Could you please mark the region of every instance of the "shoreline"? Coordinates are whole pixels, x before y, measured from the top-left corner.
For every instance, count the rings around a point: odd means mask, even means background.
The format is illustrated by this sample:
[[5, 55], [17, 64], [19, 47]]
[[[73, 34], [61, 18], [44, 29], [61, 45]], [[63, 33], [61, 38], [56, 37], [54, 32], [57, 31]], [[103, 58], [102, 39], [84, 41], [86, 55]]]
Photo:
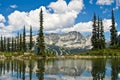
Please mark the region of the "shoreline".
[[6, 59], [19, 60], [24, 60], [22, 59], [26, 60], [37, 59], [89, 59], [93, 58], [91, 59], [104, 58], [120, 58], [120, 56], [93, 56], [87, 55], [89, 56], [82, 56], [84, 55], [80, 56], [82, 55], [78, 55], [68, 56], [70, 55], [64, 56], [65, 55], [59, 56], [54, 56], [50, 57], [48, 56], [44, 57], [38, 56], [27, 56], [27, 57], [23, 55], [17, 56], [18, 57], [15, 56], [7, 57], [3, 55], [0, 55], [0, 60]]

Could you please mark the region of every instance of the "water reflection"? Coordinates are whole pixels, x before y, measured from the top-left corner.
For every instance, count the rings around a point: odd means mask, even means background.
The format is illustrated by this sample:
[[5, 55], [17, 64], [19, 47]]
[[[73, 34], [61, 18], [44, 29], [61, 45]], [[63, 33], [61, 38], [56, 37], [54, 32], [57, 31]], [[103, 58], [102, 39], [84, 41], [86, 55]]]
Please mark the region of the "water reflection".
[[106, 64], [106, 59], [96, 59], [98, 60], [94, 59], [92, 61], [92, 71], [91, 71], [93, 78], [93, 80], [103, 80], [105, 78], [105, 74], [106, 68], [105, 70]]
[[117, 80], [119, 77], [119, 80], [120, 80], [119, 75], [120, 77], [119, 73], [120, 75], [120, 59], [116, 58], [114, 58], [113, 60], [112, 58], [111, 65], [112, 70], [111, 73], [111, 80]]
[[45, 64], [45, 60], [43, 59], [41, 60], [37, 60], [37, 69], [36, 74], [39, 80], [43, 80], [44, 79], [44, 75], [45, 67], [44, 69]]
[[0, 80], [34, 80], [120, 80], [120, 60], [119, 58], [116, 58], [112, 59], [78, 59], [59, 59], [47, 60], [43, 59], [37, 60], [0, 60]]

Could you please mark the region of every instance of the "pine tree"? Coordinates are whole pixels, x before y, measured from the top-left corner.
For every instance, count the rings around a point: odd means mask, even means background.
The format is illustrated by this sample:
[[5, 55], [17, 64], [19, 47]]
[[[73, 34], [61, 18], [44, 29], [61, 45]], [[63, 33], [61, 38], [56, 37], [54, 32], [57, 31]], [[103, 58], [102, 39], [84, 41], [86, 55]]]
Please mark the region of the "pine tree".
[[104, 28], [103, 23], [101, 18], [100, 23], [101, 26], [100, 31], [100, 35], [101, 45], [101, 49], [104, 49], [105, 47], [105, 39], [104, 32]]
[[26, 38], [25, 40], [26, 36], [25, 26], [24, 25], [23, 34], [23, 51], [26, 52]]
[[98, 48], [97, 47], [97, 43], [96, 45], [97, 41], [97, 26], [96, 22], [97, 22], [96, 18], [96, 14], [94, 13], [93, 21], [93, 25], [91, 26], [93, 27], [91, 40], [93, 48], [94, 49]]
[[22, 51], [22, 44], [23, 46], [22, 41], [22, 35], [20, 33], [20, 51]]
[[98, 16], [97, 25], [97, 43], [96, 41], [97, 47], [95, 48], [100, 49], [100, 44], [101, 46], [100, 39], [100, 21]]
[[4, 37], [4, 51], [6, 51], [6, 37]]
[[14, 38], [12, 36], [12, 40], [11, 51], [14, 52]]
[[93, 48], [94, 49], [101, 49], [105, 48], [105, 41], [104, 32], [102, 20], [100, 20], [99, 16], [97, 20], [96, 17], [96, 16], [94, 13], [93, 21], [93, 25], [92, 36], [91, 40]]
[[33, 46], [32, 37], [32, 26], [30, 26], [30, 40], [29, 49], [31, 50]]
[[17, 40], [17, 50], [19, 53], [20, 49], [20, 44], [19, 37], [19, 33], [18, 31]]
[[117, 38], [117, 31], [115, 26], [115, 22], [114, 13], [112, 9], [112, 23], [110, 31], [111, 33], [111, 44], [109, 45], [114, 46], [116, 46], [118, 41]]
[[4, 50], [3, 43], [3, 39], [1, 34], [1, 49], [2, 53], [4, 51], [3, 48]]
[[17, 42], [15, 37], [14, 42], [14, 50], [16, 53], [17, 49]]
[[10, 52], [10, 38], [7, 38], [7, 51]]
[[43, 12], [41, 8], [40, 15], [40, 27], [37, 40], [38, 51], [38, 55], [44, 55], [43, 52], [44, 54], [45, 46], [44, 39], [43, 26]]

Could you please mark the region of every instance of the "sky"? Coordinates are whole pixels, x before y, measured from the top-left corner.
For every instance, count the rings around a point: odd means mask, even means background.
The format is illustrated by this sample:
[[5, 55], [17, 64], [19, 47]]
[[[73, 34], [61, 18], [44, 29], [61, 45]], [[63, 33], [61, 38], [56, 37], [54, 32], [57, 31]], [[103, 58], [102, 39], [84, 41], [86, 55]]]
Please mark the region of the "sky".
[[39, 29], [39, 15], [41, 7], [43, 9], [44, 23], [44, 33], [56, 33], [60, 34], [62, 33], [66, 33], [70, 31], [76, 31], [80, 32], [84, 36], [90, 35], [92, 31], [92, 26], [93, 14], [96, 13], [97, 17], [99, 16], [103, 21], [103, 22], [105, 33], [106, 38], [109, 39], [110, 35], [109, 30], [110, 30], [111, 20], [111, 12], [112, 8], [114, 11], [116, 26], [117, 31], [118, 29], [118, 34], [120, 31], [120, 0], [0, 0], [0, 35], [9, 37], [10, 36], [15, 36], [19, 31], [21, 34], [24, 26], [26, 27], [27, 35], [29, 35], [29, 30], [31, 25], [33, 29], [33, 34], [37, 34]]

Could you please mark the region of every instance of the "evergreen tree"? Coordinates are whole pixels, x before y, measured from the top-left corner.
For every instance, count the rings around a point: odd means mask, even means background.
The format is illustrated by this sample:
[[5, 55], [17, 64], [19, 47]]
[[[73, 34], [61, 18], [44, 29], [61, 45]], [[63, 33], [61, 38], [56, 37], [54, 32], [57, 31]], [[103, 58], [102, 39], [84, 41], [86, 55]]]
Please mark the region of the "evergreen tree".
[[115, 26], [115, 22], [114, 13], [112, 9], [112, 23], [110, 31], [111, 33], [111, 44], [109, 45], [114, 46], [116, 46], [118, 41], [117, 38], [117, 31]]
[[11, 51], [14, 52], [14, 38], [12, 36], [12, 40]]
[[93, 27], [91, 40], [93, 48], [94, 49], [98, 48], [97, 47], [97, 43], [96, 45], [97, 41], [97, 26], [96, 22], [97, 22], [96, 18], [96, 14], [94, 13], [93, 21], [93, 25], [91, 26]]
[[23, 46], [22, 44], [23, 48], [23, 51], [26, 52], [26, 38], [25, 40], [26, 36], [25, 26], [24, 25], [23, 34]]
[[17, 51], [20, 51], [20, 44], [19, 37], [19, 33], [18, 31], [17, 40]]
[[4, 51], [3, 48], [4, 50], [3, 43], [3, 39], [1, 34], [1, 49], [2, 53]]
[[98, 20], [97, 21], [96, 16], [94, 13], [93, 21], [93, 25], [92, 36], [91, 40], [93, 48], [94, 49], [101, 49], [105, 48], [105, 41], [104, 32], [102, 19], [101, 21], [98, 16]]
[[100, 32], [100, 37], [101, 45], [101, 49], [104, 49], [105, 47], [105, 39], [104, 32], [104, 28], [103, 23], [101, 18], [100, 25], [101, 25]]
[[7, 38], [7, 51], [10, 52], [10, 38]]
[[100, 21], [98, 16], [97, 25], [97, 34], [96, 32], [97, 36], [97, 43], [96, 41], [97, 47], [95, 48], [100, 49], [100, 44], [101, 46], [100, 39]]
[[40, 15], [40, 27], [37, 40], [38, 51], [38, 55], [44, 55], [43, 52], [44, 54], [45, 46], [44, 39], [43, 26], [43, 12], [41, 8]]
[[6, 51], [6, 37], [4, 37], [4, 51]]
[[22, 35], [20, 33], [20, 51], [22, 51]]
[[16, 53], [17, 49], [17, 42], [15, 37], [14, 42], [14, 50]]
[[30, 40], [29, 49], [31, 50], [33, 46], [32, 37], [32, 26], [30, 26]]

